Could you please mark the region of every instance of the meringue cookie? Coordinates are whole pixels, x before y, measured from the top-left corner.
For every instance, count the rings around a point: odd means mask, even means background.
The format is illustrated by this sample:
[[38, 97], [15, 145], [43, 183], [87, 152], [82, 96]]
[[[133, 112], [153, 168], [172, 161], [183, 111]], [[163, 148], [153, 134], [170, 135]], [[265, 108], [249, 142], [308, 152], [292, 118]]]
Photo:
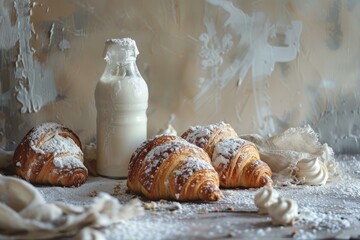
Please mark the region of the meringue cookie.
[[312, 158], [314, 159], [306, 159], [300, 160], [297, 164], [297, 169], [295, 175], [297, 180], [301, 181], [303, 184], [308, 185], [324, 185], [327, 181], [329, 176], [327, 167], [326, 167], [324, 163], [317, 158]]
[[298, 219], [298, 207], [297, 202], [291, 199], [287, 199], [280, 197], [277, 202], [274, 203], [269, 206], [269, 214], [272, 219], [273, 226], [274, 225], [293, 225], [294, 221]]
[[259, 214], [266, 214], [268, 213], [268, 209], [270, 205], [278, 201], [278, 199], [279, 195], [277, 191], [271, 187], [267, 186], [263, 187], [256, 193], [254, 200], [255, 205], [259, 208], [258, 211]]

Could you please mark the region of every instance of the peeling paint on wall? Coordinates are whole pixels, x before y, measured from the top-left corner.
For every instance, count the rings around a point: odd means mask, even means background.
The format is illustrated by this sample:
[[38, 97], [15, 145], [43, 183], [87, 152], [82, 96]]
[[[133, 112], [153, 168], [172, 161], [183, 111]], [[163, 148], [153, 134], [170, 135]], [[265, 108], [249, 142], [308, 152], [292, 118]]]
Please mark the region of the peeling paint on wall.
[[[270, 23], [263, 12], [255, 12], [250, 16], [246, 14], [240, 9], [234, 6], [231, 1], [221, 0], [208, 0], [209, 3], [218, 7], [227, 12], [228, 17], [224, 23], [224, 27], [229, 29], [229, 33], [225, 34], [222, 38], [217, 35], [215, 27], [214, 19], [206, 16], [204, 22], [207, 32], [202, 34], [199, 39], [203, 44], [202, 51], [199, 53], [202, 58], [202, 67], [212, 72], [208, 79], [201, 78], [202, 89], [196, 96], [195, 101], [208, 92], [209, 86], [214, 84], [218, 85], [218, 92], [225, 88], [231, 80], [238, 79], [237, 87], [241, 87], [242, 81], [251, 69], [253, 88], [253, 92], [256, 106], [257, 122], [262, 134], [273, 134], [276, 130], [272, 116], [271, 100], [266, 89], [266, 78], [273, 72], [275, 63], [282, 62], [288, 62], [294, 60], [299, 50], [302, 25], [300, 21], [293, 21], [288, 24], [280, 23]], [[221, 72], [220, 68], [223, 64], [223, 55], [227, 54], [233, 50], [239, 53], [234, 59], [232, 63], [226, 63], [226, 67]], [[280, 46], [274, 46], [269, 43], [269, 39], [278, 37], [276, 36], [281, 35], [283, 39]], [[232, 34], [238, 39], [238, 43], [234, 44]]]
[[328, 38], [326, 42], [329, 48], [333, 50], [334, 50], [338, 49], [341, 45], [342, 44], [343, 34], [341, 28], [341, 18], [340, 18], [342, 3], [341, 5], [341, 0], [331, 0], [330, 10], [327, 19], [328, 24], [327, 28], [328, 34]]
[[34, 58], [35, 49], [31, 47], [31, 39], [34, 31], [32, 23], [30, 21], [31, 9], [31, 5], [30, 1], [22, 0], [16, 0], [12, 2], [16, 13], [16, 22], [12, 25], [10, 15], [11, 9], [5, 7], [4, 0], [0, 0], [0, 4], [1, 8], [0, 12], [2, 21], [0, 23], [0, 29], [5, 37], [1, 37], [0, 44], [0, 49], [12, 49], [17, 43], [18, 56], [16, 62], [15, 80], [18, 82], [15, 87], [14, 92], [16, 98], [21, 105], [20, 112], [23, 113], [31, 113], [39, 111], [43, 106], [52, 101], [55, 100], [57, 93], [54, 81], [54, 77], [51, 69], [49, 69]]
[[67, 49], [70, 49], [71, 47], [70, 42], [68, 40], [64, 39], [62, 40], [61, 40], [58, 46], [61, 51], [63, 51]]
[[72, 0], [0, 0], [0, 33], [0, 51], [0, 144], [11, 149], [33, 125], [45, 121], [58, 121], [74, 129], [86, 144], [90, 139], [94, 141], [96, 112], [94, 104], [94, 89], [104, 67], [102, 57], [104, 43], [107, 38], [130, 37], [136, 40], [140, 53], [137, 63], [150, 89], [150, 98], [148, 115], [150, 136], [165, 126], [171, 113], [177, 116], [172, 124], [179, 133], [194, 124], [206, 124], [222, 120], [229, 122], [240, 133], [257, 133], [268, 135], [283, 131], [289, 127], [309, 124], [320, 133], [320, 139], [330, 144], [336, 151], [359, 152], [360, 107], [360, 96], [354, 91], [360, 88], [360, 32], [358, 26], [360, 19], [360, 4], [355, 0], [321, 0], [315, 1], [293, 0], [270, 0], [248, 1], [237, 0], [167, 1], [163, 0], [143, 1], [115, 0], [92, 1]]
[[0, 31], [1, 35], [0, 40], [0, 49], [9, 49], [13, 47], [16, 43], [18, 39], [18, 29], [16, 25], [11, 22], [11, 16], [10, 14], [13, 6], [10, 4], [6, 5], [5, 1], [4, 0], [0, 0]]
[[54, 81], [54, 77], [51, 70], [47, 68], [35, 59], [33, 55], [35, 51], [31, 46], [31, 40], [33, 31], [33, 27], [30, 21], [31, 10], [30, 7], [30, 1], [20, 0], [16, 0], [14, 3], [17, 15], [18, 36], [19, 44], [19, 53], [16, 65], [18, 84], [15, 89], [16, 98], [20, 103], [22, 105], [20, 109], [21, 113], [30, 113], [39, 111], [43, 106], [52, 101], [55, 100], [57, 93]]

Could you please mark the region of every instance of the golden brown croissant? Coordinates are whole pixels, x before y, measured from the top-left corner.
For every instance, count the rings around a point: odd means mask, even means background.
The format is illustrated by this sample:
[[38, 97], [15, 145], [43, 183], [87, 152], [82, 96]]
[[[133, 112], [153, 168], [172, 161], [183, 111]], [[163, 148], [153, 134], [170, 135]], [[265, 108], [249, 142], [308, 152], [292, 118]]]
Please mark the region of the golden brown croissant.
[[230, 137], [234, 138], [238, 137], [238, 136], [234, 129], [230, 125], [223, 122], [218, 123], [205, 126], [195, 126], [191, 127], [184, 132], [181, 136], [183, 138], [189, 142], [196, 145], [201, 148], [205, 150], [212, 159], [213, 152], [216, 144], [222, 139], [226, 137]]
[[57, 123], [44, 123], [30, 130], [15, 150], [13, 161], [17, 174], [29, 182], [36, 184], [46, 184], [70, 187], [71, 186], [79, 186], [87, 180], [88, 172], [83, 163], [83, 154], [80, 141], [76, 134], [69, 129]]
[[142, 194], [149, 199], [156, 200], [162, 199], [184, 201], [194, 201], [198, 200], [209, 201], [215, 201], [219, 199], [222, 194], [219, 188], [219, 178], [217, 173], [211, 165], [211, 161], [206, 153], [200, 148], [183, 140], [182, 138], [171, 135], [159, 135], [152, 139], [145, 141], [133, 154], [130, 160], [127, 186], [135, 193]]
[[267, 185], [272, 185], [272, 172], [269, 166], [264, 162], [260, 160], [259, 152], [254, 144], [240, 138], [223, 138], [215, 147], [212, 160], [212, 164], [219, 175], [220, 179], [220, 186], [226, 188], [235, 188], [239, 187], [252, 188], [258, 188]]

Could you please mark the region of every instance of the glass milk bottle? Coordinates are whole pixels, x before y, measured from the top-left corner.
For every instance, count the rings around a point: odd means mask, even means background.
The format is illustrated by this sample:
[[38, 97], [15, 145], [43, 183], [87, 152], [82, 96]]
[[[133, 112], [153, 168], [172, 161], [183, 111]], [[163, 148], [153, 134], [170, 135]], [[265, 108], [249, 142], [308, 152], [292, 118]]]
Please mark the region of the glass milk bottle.
[[106, 64], [105, 70], [96, 86], [95, 97], [97, 112], [97, 170], [98, 174], [106, 177], [117, 178], [126, 178], [128, 173], [128, 165], [131, 155], [135, 150], [147, 137], [147, 119], [146, 112], [148, 105], [148, 89], [146, 83], [139, 72], [136, 63], [136, 58], [139, 53], [134, 40], [127, 38], [122, 39], [111, 39], [106, 41], [105, 52], [104, 51]]

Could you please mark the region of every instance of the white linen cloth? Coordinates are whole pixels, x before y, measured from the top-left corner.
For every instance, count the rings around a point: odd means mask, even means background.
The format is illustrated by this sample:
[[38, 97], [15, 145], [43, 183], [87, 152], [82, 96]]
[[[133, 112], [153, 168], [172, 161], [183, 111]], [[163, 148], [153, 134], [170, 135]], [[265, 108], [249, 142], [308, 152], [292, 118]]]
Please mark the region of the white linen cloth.
[[132, 217], [142, 215], [144, 211], [139, 200], [133, 200], [125, 205], [121, 205], [119, 201], [115, 198], [106, 193], [99, 193], [90, 206], [76, 206], [59, 203], [47, 203], [39, 191], [34, 186], [23, 180], [14, 177], [0, 176], [0, 238], [30, 239], [49, 238], [64, 236], [73, 236], [77, 234], [79, 239], [102, 239], [103, 236], [101, 232], [96, 230], [111, 225]]
[[296, 164], [301, 160], [308, 160], [317, 158], [320, 161], [324, 163], [328, 172], [330, 181], [336, 179], [339, 173], [338, 174], [337, 166], [335, 162], [333, 149], [325, 143], [324, 145], [319, 142], [318, 136], [311, 127], [308, 125], [303, 127], [290, 128], [283, 133], [267, 138], [262, 137], [256, 134], [245, 135], [239, 136], [242, 138], [252, 142], [256, 145], [259, 151], [261, 160], [267, 163], [273, 172], [275, 185], [289, 185], [294, 183], [298, 183], [294, 177], [294, 170], [296, 170]]

